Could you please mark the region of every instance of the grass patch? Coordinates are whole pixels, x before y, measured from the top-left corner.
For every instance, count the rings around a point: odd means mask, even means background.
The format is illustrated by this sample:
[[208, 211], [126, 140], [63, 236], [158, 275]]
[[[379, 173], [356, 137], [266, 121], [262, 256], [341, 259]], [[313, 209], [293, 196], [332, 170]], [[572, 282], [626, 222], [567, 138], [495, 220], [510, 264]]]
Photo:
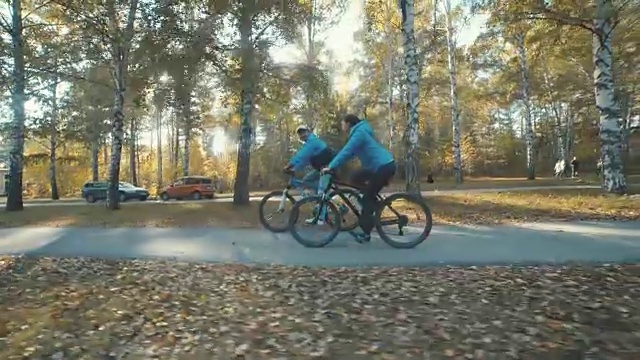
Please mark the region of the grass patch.
[[[475, 224], [490, 224], [531, 221], [570, 220], [640, 220], [640, 199], [630, 196], [621, 196], [603, 195], [599, 190], [583, 189], [576, 190], [517, 191], [425, 197], [432, 210], [436, 223]], [[28, 207], [20, 212], [4, 212], [0, 218], [0, 227], [37, 226], [72, 227], [207, 227], [260, 228], [257, 202], [247, 206], [235, 206], [230, 203], [193, 202], [189, 203], [175, 203], [123, 204], [120, 211], [109, 211], [99, 205], [77, 205]]]

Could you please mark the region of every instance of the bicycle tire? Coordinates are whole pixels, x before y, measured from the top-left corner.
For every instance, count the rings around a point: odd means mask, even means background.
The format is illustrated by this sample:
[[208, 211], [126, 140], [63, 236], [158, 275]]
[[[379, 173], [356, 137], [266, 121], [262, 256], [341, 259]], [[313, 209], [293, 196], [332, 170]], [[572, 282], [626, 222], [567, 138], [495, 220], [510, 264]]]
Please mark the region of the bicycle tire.
[[[429, 235], [432, 229], [433, 223], [432, 212], [422, 197], [406, 193], [397, 193], [388, 197], [381, 201], [375, 215], [375, 226], [378, 233], [382, 240], [389, 245], [395, 248], [404, 249], [411, 249], [422, 243]], [[383, 231], [381, 223], [381, 217], [385, 206], [389, 206], [392, 202], [400, 199], [404, 199], [419, 205], [424, 213], [426, 218], [428, 221], [422, 233], [414, 240], [410, 242], [397, 242], [392, 239]]]
[[[267, 229], [272, 232], [277, 233], [286, 232], [289, 227], [289, 223], [288, 219], [284, 222], [284, 226], [274, 226], [268, 222], [265, 218], [266, 214], [264, 208], [267, 203], [271, 197], [282, 196], [283, 191], [278, 191], [276, 190], [264, 196], [259, 204], [259, 210], [258, 208], [259, 215], [259, 219], [262, 225]], [[289, 194], [286, 195], [288, 201], [293, 205], [295, 205], [296, 201], [294, 197]]]
[[319, 242], [315, 242], [309, 241], [302, 236], [297, 230], [296, 224], [300, 217], [299, 214], [301, 206], [308, 203], [313, 202], [326, 205], [332, 213], [336, 214], [338, 223], [340, 225], [342, 221], [341, 216], [336, 206], [330, 201], [322, 199], [320, 196], [313, 196], [302, 199], [294, 204], [289, 217], [289, 230], [291, 234], [298, 243], [306, 247], [313, 248], [320, 248], [325, 246], [332, 242], [336, 238], [340, 231], [340, 226], [335, 227], [327, 238]]
[[[362, 198], [362, 194], [354, 189], [344, 188], [337, 188], [330, 193], [330, 198], [333, 203], [335, 197], [342, 193], [345, 197], [354, 196], [358, 198]], [[341, 231], [345, 232], [353, 230], [359, 226], [359, 214], [356, 215], [356, 219], [355, 223], [351, 224], [345, 225], [345, 219], [341, 213]], [[349, 207], [348, 211], [353, 212]]]

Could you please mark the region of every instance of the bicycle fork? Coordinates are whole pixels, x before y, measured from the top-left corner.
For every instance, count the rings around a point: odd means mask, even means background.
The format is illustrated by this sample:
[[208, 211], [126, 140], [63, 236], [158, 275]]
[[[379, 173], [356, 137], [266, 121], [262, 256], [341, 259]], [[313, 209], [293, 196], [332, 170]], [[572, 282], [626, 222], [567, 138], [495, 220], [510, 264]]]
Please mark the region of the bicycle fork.
[[284, 212], [286, 204], [288, 192], [288, 189], [285, 189], [282, 194], [282, 197], [278, 208], [277, 211], [281, 213]]

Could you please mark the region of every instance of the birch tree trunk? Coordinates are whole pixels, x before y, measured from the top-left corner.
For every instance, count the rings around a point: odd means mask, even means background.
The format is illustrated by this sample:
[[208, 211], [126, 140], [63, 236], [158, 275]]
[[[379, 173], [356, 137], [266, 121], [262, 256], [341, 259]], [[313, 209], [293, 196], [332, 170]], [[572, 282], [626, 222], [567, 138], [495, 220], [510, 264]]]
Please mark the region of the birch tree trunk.
[[192, 122], [191, 95], [190, 91], [185, 100], [183, 111], [184, 111], [184, 148], [182, 170], [183, 176], [189, 176], [190, 158], [190, 142]]
[[129, 158], [130, 176], [130, 180], [133, 185], [136, 186], [138, 181], [137, 176], [136, 151], [137, 126], [136, 120], [133, 116], [130, 121], [130, 135]]
[[249, 193], [248, 184], [250, 172], [250, 154], [252, 142], [252, 126], [253, 94], [256, 68], [255, 63], [256, 60], [253, 54], [252, 33], [252, 25], [253, 7], [248, 1], [243, 3], [240, 18], [240, 45], [242, 52], [242, 70], [241, 79], [242, 83], [241, 104], [241, 115], [242, 119], [240, 135], [240, 140], [234, 188], [234, 194], [233, 203], [236, 205], [249, 205]]
[[315, 36], [315, 0], [310, 0], [310, 10], [309, 17], [307, 21], [307, 38], [308, 42], [307, 47], [307, 59], [308, 72], [309, 70], [306, 86], [305, 96], [306, 104], [306, 118], [305, 122], [311, 129], [315, 129], [317, 121], [314, 117], [313, 100], [313, 73], [311, 72], [314, 66], [315, 58], [315, 48], [314, 44]]
[[612, 64], [613, 8], [612, 0], [596, 0], [597, 15], [593, 24], [593, 37], [594, 85], [596, 106], [600, 114], [600, 125], [599, 132], [601, 144], [602, 176], [602, 188], [608, 192], [622, 194], [627, 191], [627, 184], [623, 168], [621, 118], [620, 109], [614, 95], [614, 85]]
[[[392, 33], [391, 28], [391, 15], [390, 11], [387, 11], [388, 13], [386, 17], [385, 28], [385, 34], [388, 38], [387, 57], [387, 91], [388, 115], [387, 124], [389, 140], [389, 149], [393, 154], [394, 144], [395, 125], [393, 117], [393, 94], [394, 84], [393, 79], [394, 61], [394, 48], [393, 43], [391, 40]], [[387, 10], [390, 10], [388, 7]]]
[[530, 86], [527, 71], [527, 57], [524, 34], [521, 33], [516, 35], [516, 40], [519, 58], [521, 77], [521, 86], [523, 103], [525, 108], [524, 121], [524, 134], [526, 146], [527, 166], [527, 180], [535, 180], [535, 158], [534, 139], [532, 115], [532, 108], [529, 93]]
[[11, 35], [13, 63], [13, 68], [12, 75], [13, 79], [12, 96], [13, 118], [11, 129], [11, 138], [12, 144], [10, 150], [9, 179], [7, 194], [6, 211], [18, 211], [23, 210], [22, 186], [24, 153], [25, 100], [25, 68], [23, 34], [23, 20], [21, 8], [22, 3], [21, 0], [12, 0], [12, 18]]
[[121, 29], [117, 18], [116, 5], [114, 1], [108, 5], [109, 19], [111, 26], [110, 32], [112, 37], [111, 52], [114, 69], [113, 73], [115, 89], [115, 95], [114, 114], [112, 122], [112, 146], [109, 173], [109, 184], [106, 208], [113, 210], [119, 209], [119, 193], [120, 167], [122, 147], [124, 138], [124, 106], [125, 80], [127, 73], [127, 65], [128, 49], [131, 45], [133, 35], [136, 12], [137, 12], [138, 0], [131, 0], [127, 17], [127, 22], [125, 30]]
[[[92, 175], [92, 181], [99, 181], [99, 163], [100, 143], [99, 145], [100, 140], [97, 138], [92, 141], [91, 155]], [[105, 155], [106, 153], [106, 148], [105, 150]]]
[[[102, 161], [105, 168], [105, 180], [108, 176], [109, 162], [109, 145], [107, 135], [105, 135], [104, 139], [102, 142], [103, 147], [103, 151], [102, 153], [103, 159]], [[98, 137], [95, 139], [96, 143], [100, 143], [99, 135], [95, 135]]]
[[565, 165], [567, 162], [567, 155], [565, 151], [566, 147], [565, 133], [563, 125], [562, 112], [562, 104], [555, 99], [552, 91], [551, 82], [547, 73], [549, 71], [545, 68], [545, 72], [543, 78], [548, 100], [550, 104], [551, 111], [555, 120], [554, 123], [554, 131], [556, 139], [556, 145], [557, 157], [556, 161], [562, 161]]
[[460, 114], [458, 104], [457, 92], [456, 61], [455, 56], [456, 46], [454, 36], [455, 36], [451, 18], [451, 5], [450, 0], [444, 0], [444, 12], [446, 24], [446, 30], [448, 54], [448, 65], [450, 77], [450, 91], [451, 105], [452, 127], [453, 137], [452, 142], [453, 164], [453, 171], [456, 183], [463, 183], [462, 161], [460, 143], [461, 139], [460, 118]]
[[404, 59], [406, 74], [406, 81], [408, 90], [407, 107], [408, 116], [404, 136], [406, 151], [405, 171], [406, 175], [406, 191], [412, 193], [420, 194], [418, 154], [419, 126], [418, 110], [419, 96], [419, 73], [414, 32], [414, 21], [415, 15], [414, 0], [400, 0], [400, 6], [402, 14], [402, 30], [404, 37]]
[[58, 64], [57, 57], [54, 57], [54, 63], [53, 67], [54, 71], [51, 86], [51, 94], [52, 98], [50, 126], [50, 142], [49, 151], [50, 149], [49, 169], [51, 193], [51, 200], [59, 200], [59, 196], [57, 184], [56, 167], [57, 156], [56, 151], [58, 144], [58, 130], [57, 126], [58, 120], [58, 113], [57, 90], [59, 81], [58, 72]]
[[163, 160], [162, 156], [163, 152], [162, 145], [162, 112], [157, 106], [156, 111], [156, 126], [157, 148], [156, 152], [157, 162], [157, 180], [156, 178], [157, 193], [159, 194], [163, 186]]

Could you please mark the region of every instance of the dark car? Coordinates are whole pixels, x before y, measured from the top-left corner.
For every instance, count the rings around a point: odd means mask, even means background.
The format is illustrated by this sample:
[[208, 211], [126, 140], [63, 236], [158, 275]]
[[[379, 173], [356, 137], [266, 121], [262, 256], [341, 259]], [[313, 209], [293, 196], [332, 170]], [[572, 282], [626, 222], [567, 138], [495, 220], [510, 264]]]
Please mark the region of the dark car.
[[[108, 182], [86, 182], [82, 189], [82, 196], [87, 202], [92, 203], [99, 200], [106, 200], [107, 196]], [[119, 200], [122, 202], [132, 199], [143, 201], [147, 200], [149, 196], [149, 191], [141, 187], [137, 187], [129, 183], [123, 182], [119, 182]]]

